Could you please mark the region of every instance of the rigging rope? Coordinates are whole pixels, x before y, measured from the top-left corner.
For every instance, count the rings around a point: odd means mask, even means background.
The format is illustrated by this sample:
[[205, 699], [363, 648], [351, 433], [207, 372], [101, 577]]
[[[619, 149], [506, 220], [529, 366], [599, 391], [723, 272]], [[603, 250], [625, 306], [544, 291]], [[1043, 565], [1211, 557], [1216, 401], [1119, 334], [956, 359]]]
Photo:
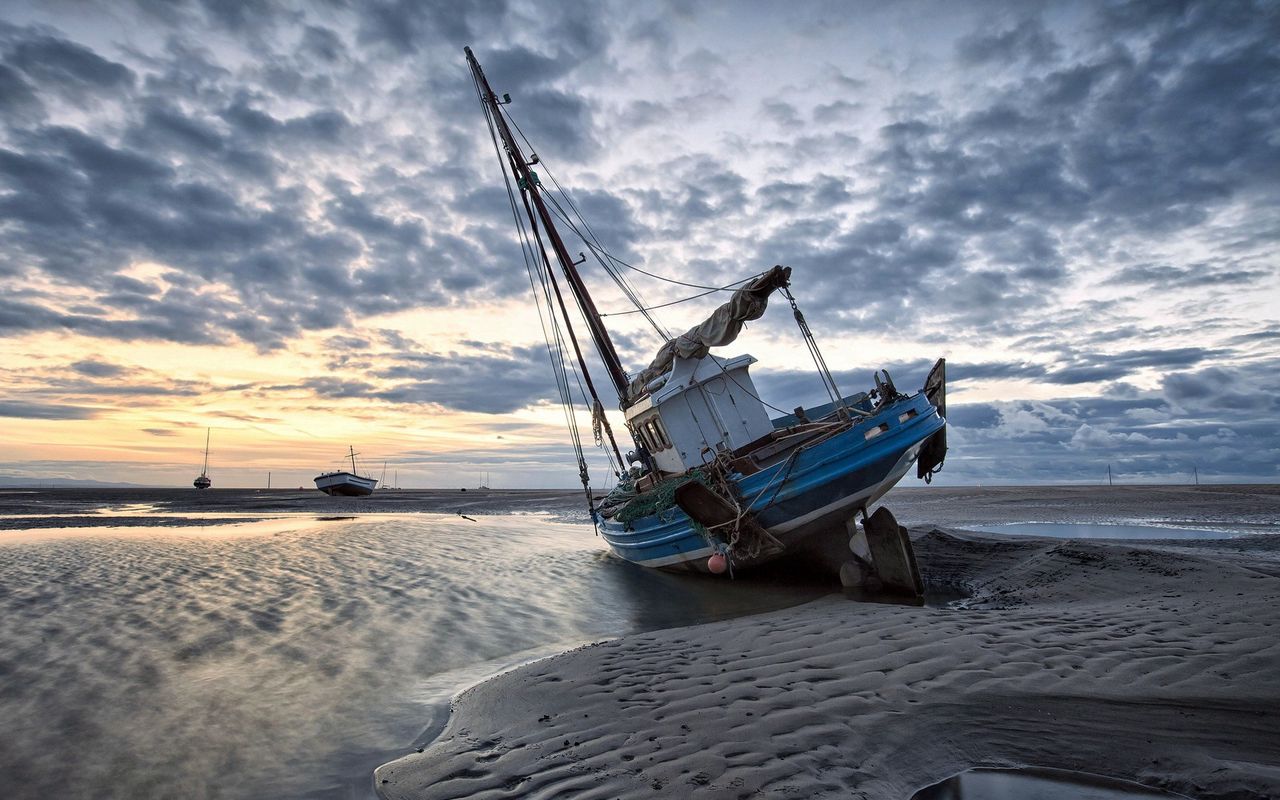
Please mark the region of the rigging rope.
[[[540, 239], [537, 251], [541, 256], [541, 264], [519, 212], [512, 186], [512, 178], [495, 130], [496, 124], [477, 76], [472, 72], [473, 82], [485, 114], [486, 121], [501, 169], [527, 272], [535, 299], [540, 285], [548, 313], [544, 316], [542, 302], [535, 304], [570, 436], [578, 463], [580, 479], [595, 523], [594, 502], [590, 486], [590, 479], [577, 423], [568, 372], [572, 371], [581, 393], [585, 396], [580, 380], [572, 365], [567, 371], [564, 349], [564, 337], [557, 320], [548, 282], [550, 266]], [[609, 461], [613, 462], [613, 456], [606, 451]], [[508, 152], [509, 156], [514, 163], [514, 154]]]
[[842, 398], [843, 397], [835, 383], [834, 378], [819, 350], [817, 343], [796, 301], [788, 288], [784, 286], [781, 291], [790, 303], [794, 317], [817, 368], [826, 390], [838, 414], [846, 411]]
[[713, 289], [706, 291], [687, 297], [652, 306], [642, 307], [633, 310], [614, 312], [601, 312], [599, 316], [604, 317], [619, 316], [637, 313], [642, 313], [679, 304], [703, 297], [709, 294], [726, 289], [731, 287], [725, 287], [718, 289]]
[[[635, 289], [626, 281], [624, 276], [609, 267], [601, 257], [599, 252], [603, 249], [597, 241], [594, 245], [591, 239], [581, 231], [553, 195], [548, 195], [547, 199], [554, 209], [556, 216], [575, 233], [590, 251], [604, 270], [633, 305], [639, 310], [643, 306]], [[645, 312], [645, 318], [659, 335], [669, 338], [670, 333], [654, 318]]]
[[[759, 273], [723, 286], [710, 286], [672, 279], [637, 267], [615, 256], [605, 248], [569, 194], [558, 181], [549, 165], [540, 161], [549, 179], [580, 221], [585, 234], [552, 195], [547, 198], [556, 208], [557, 216], [577, 234], [606, 272], [610, 276], [636, 308], [632, 310], [598, 315], [602, 317], [636, 313], [642, 313], [655, 331], [665, 339], [671, 339], [671, 333], [647, 312], [703, 296], [714, 292], [728, 291], [763, 274]], [[685, 287], [706, 290], [701, 294], [664, 304], [645, 307], [635, 290], [616, 269], [611, 268], [606, 260], [657, 280]], [[506, 117], [532, 151], [532, 145], [508, 110]]]

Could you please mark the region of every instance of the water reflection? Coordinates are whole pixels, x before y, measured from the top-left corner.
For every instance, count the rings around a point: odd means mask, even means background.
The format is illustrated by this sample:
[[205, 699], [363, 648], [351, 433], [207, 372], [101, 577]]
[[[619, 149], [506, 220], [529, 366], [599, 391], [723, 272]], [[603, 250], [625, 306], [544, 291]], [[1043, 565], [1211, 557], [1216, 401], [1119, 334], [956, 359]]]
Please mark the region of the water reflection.
[[1230, 531], [1224, 530], [1112, 523], [1063, 523], [1026, 522], [985, 525], [966, 525], [965, 529], [995, 533], [1026, 535], [1057, 538], [1132, 539], [1152, 540], [1171, 539], [1200, 539], [1204, 540], [1227, 539], [1247, 534], [1243, 531]]
[[913, 794], [912, 800], [1167, 800], [1184, 796], [1154, 789], [1134, 783], [1078, 772], [1044, 769], [986, 769], [980, 768], [967, 771]]
[[792, 577], [740, 576], [735, 580], [658, 573], [610, 557], [588, 527], [525, 517], [483, 517], [477, 523], [436, 515], [392, 515], [323, 521], [310, 514], [256, 523], [176, 529], [160, 526], [7, 533], [0, 539], [0, 715], [7, 723], [0, 755], [0, 797], [369, 797], [371, 771], [442, 722], [442, 700], [462, 684], [521, 659], [636, 631], [693, 624], [795, 605], [831, 592], [830, 583], [807, 584]]

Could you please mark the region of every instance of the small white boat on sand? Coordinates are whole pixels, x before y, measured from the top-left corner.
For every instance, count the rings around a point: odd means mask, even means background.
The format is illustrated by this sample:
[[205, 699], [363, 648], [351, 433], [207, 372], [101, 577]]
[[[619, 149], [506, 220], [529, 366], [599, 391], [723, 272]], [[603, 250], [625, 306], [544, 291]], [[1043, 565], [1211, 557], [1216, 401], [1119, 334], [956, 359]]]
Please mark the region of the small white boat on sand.
[[379, 481], [371, 477], [362, 476], [358, 474], [353, 448], [349, 447], [349, 457], [351, 461], [351, 471], [344, 470], [324, 473], [314, 479], [317, 489], [331, 496], [363, 496], [372, 494]]

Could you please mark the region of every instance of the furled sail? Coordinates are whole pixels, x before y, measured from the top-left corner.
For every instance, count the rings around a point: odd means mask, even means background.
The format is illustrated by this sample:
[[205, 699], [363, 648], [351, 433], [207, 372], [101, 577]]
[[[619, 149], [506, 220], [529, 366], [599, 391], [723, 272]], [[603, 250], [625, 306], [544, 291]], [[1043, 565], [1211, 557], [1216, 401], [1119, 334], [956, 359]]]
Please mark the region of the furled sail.
[[644, 387], [656, 378], [668, 373], [676, 356], [687, 358], [702, 358], [710, 348], [729, 344], [737, 338], [745, 322], [761, 317], [766, 311], [769, 294], [789, 283], [791, 268], [777, 265], [738, 290], [708, 318], [698, 325], [667, 342], [658, 352], [648, 367], [632, 379], [628, 387], [628, 401], [633, 401], [644, 393]]

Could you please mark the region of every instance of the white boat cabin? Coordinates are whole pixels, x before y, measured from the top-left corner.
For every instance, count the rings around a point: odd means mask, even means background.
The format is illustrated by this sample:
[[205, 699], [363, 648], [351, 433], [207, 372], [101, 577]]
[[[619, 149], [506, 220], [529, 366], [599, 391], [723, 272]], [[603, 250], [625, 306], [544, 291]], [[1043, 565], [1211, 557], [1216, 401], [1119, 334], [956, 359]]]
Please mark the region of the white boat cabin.
[[647, 449], [657, 469], [663, 473], [680, 473], [714, 460], [717, 452], [730, 452], [768, 436], [774, 428], [747, 370], [757, 359], [747, 354], [724, 360], [708, 355], [699, 359], [675, 358], [668, 373], [652, 381], [645, 387], [647, 394], [624, 411], [626, 421], [637, 442]]

